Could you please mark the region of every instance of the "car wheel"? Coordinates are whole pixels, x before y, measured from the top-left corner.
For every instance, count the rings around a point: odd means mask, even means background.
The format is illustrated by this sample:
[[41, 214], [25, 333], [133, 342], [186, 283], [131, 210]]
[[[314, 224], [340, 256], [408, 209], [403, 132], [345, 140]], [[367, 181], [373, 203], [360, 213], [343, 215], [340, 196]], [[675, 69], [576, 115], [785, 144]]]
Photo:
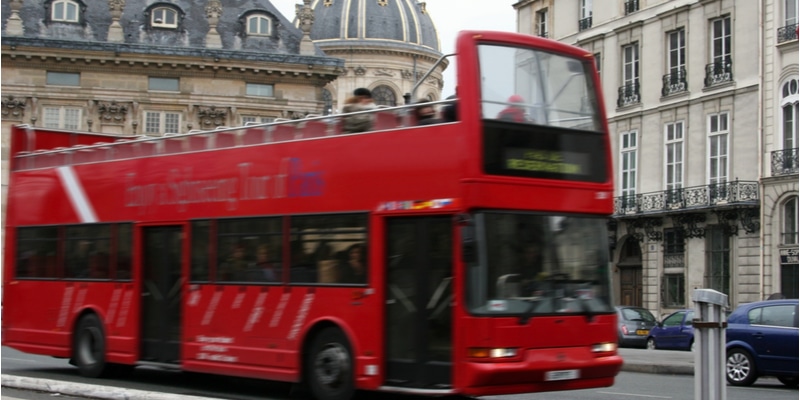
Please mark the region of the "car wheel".
[[108, 371], [105, 359], [105, 355], [106, 343], [104, 333], [100, 319], [94, 314], [89, 314], [80, 319], [73, 337], [73, 363], [78, 367], [80, 374], [86, 377], [95, 378], [103, 376]]
[[794, 376], [796, 377], [777, 377], [778, 380], [786, 386], [788, 387], [797, 388], [798, 386], [798, 377]]
[[323, 330], [314, 338], [308, 357], [306, 365], [307, 378], [311, 391], [316, 399], [323, 400], [346, 400], [352, 398], [355, 391], [353, 364], [351, 348], [349, 342], [343, 332], [337, 328], [330, 327]]
[[647, 342], [646, 346], [648, 350], [655, 350], [656, 348], [656, 346], [654, 338], [650, 337], [647, 340]]
[[739, 348], [728, 350], [726, 361], [726, 376], [727, 380], [731, 385], [738, 386], [749, 386], [757, 379], [754, 362], [752, 356], [746, 351]]

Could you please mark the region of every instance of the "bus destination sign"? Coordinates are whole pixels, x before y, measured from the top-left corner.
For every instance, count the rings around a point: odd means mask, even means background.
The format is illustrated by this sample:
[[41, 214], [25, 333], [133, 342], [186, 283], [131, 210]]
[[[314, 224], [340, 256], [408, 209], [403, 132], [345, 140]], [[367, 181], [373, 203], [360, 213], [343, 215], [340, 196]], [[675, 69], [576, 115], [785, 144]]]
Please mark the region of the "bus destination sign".
[[554, 151], [537, 149], [517, 148], [505, 148], [504, 161], [505, 167], [509, 170], [550, 173], [569, 175], [587, 175], [590, 167], [590, 161], [588, 155], [574, 152]]

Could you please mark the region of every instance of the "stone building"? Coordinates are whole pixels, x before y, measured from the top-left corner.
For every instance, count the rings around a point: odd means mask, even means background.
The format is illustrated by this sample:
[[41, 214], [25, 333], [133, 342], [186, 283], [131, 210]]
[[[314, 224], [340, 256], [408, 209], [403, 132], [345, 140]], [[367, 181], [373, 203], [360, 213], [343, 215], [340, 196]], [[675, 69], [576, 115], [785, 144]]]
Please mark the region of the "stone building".
[[[405, 104], [404, 96], [411, 93], [414, 87], [441, 56], [439, 39], [432, 18], [426, 7], [426, 3], [415, 0], [372, 0], [368, 1], [350, 0], [314, 0], [311, 5], [314, 21], [310, 34], [314, 43], [328, 55], [345, 60], [346, 72], [326, 86], [324, 94], [331, 110], [341, 109], [344, 102], [357, 87], [365, 87], [370, 89], [377, 104], [389, 106]], [[419, 85], [414, 99], [440, 100], [443, 85], [442, 74], [447, 65], [445, 60]]]
[[775, 293], [798, 298], [797, 249], [797, 131], [798, 80], [797, 0], [623, 0], [608, 2], [542, 0], [520, 0], [513, 5], [518, 14], [518, 30], [579, 46], [594, 53], [601, 77], [612, 140], [617, 189], [614, 216], [609, 223], [615, 291], [618, 304], [641, 305], [659, 314], [693, 306], [690, 298], [695, 288], [711, 288], [729, 295], [731, 306], [767, 298]]

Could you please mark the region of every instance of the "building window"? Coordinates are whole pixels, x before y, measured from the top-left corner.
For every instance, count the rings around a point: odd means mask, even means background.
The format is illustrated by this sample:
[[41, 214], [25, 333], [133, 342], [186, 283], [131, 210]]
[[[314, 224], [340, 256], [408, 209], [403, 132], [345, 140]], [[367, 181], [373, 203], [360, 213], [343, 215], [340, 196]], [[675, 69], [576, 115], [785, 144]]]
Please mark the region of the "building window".
[[179, 78], [169, 78], [149, 77], [148, 86], [148, 90], [155, 91], [166, 91], [179, 92]]
[[536, 12], [537, 34], [538, 36], [546, 38], [548, 37], [548, 11], [546, 8], [540, 10]]
[[70, 22], [75, 23], [79, 22], [79, 12], [80, 8], [77, 2], [69, 0], [55, 0], [51, 6], [51, 21], [58, 22]]
[[732, 81], [731, 34], [731, 18], [728, 16], [711, 21], [711, 64], [706, 65], [705, 87], [724, 82]]
[[[709, 179], [712, 191], [712, 201], [720, 199], [718, 196], [724, 197], [724, 185], [728, 179], [728, 160], [729, 116], [726, 112], [709, 116]], [[717, 196], [714, 195], [716, 190]]]
[[396, 96], [393, 90], [387, 86], [383, 85], [377, 87], [372, 90], [372, 96], [374, 101], [376, 105], [381, 105], [393, 107], [397, 105], [396, 102]]
[[782, 88], [782, 98], [781, 103], [783, 119], [783, 149], [785, 150], [798, 148], [798, 80], [794, 78], [784, 84]]
[[625, 9], [625, 13], [626, 15], [630, 14], [639, 10], [639, 0], [626, 0], [624, 4]]
[[582, 31], [588, 29], [592, 27], [592, 0], [580, 0], [580, 7], [579, 30]]
[[329, 115], [333, 113], [333, 97], [331, 92], [327, 89], [323, 88], [322, 91], [322, 100], [324, 104], [323, 115]]
[[248, 35], [268, 36], [272, 34], [272, 20], [265, 15], [261, 14], [249, 15], [246, 20], [247, 32]]
[[178, 24], [178, 13], [175, 9], [168, 7], [155, 7], [151, 12], [151, 27], [173, 29], [177, 28]]
[[263, 84], [247, 83], [246, 86], [246, 96], [269, 97], [274, 97], [274, 86], [270, 84]]
[[664, 274], [662, 281], [662, 302], [665, 307], [681, 307], [685, 306], [685, 275], [682, 273], [678, 274]]
[[180, 122], [181, 118], [180, 113], [170, 112], [163, 112], [147, 111], [145, 114], [145, 120], [144, 133], [148, 135], [160, 135], [172, 133], [180, 133]]
[[782, 210], [782, 217], [783, 221], [782, 225], [781, 240], [783, 245], [798, 245], [798, 197], [793, 197], [784, 203]]
[[80, 86], [80, 73], [50, 72], [48, 71], [46, 75], [46, 85], [65, 86]]
[[71, 107], [44, 107], [43, 112], [43, 127], [48, 128], [72, 130], [79, 130], [81, 127], [81, 121], [82, 109]]
[[730, 239], [722, 227], [716, 226], [707, 227], [707, 234], [708, 240], [707, 247], [708, 260], [706, 272], [706, 287], [720, 292], [730, 296]]
[[684, 140], [684, 125], [683, 121], [672, 122], [665, 125], [665, 139], [666, 147], [665, 151], [666, 167], [666, 189], [670, 191], [683, 188], [683, 168], [684, 156], [683, 152]]
[[778, 35], [777, 40], [779, 44], [786, 41], [798, 39], [798, 0], [784, 0], [784, 17], [783, 26], [778, 29]]
[[667, 73], [664, 77], [663, 82], [662, 95], [665, 96], [675, 93], [687, 90], [686, 77], [685, 34], [684, 28], [668, 33], [667, 38]]
[[271, 123], [275, 121], [275, 117], [253, 116], [242, 116], [242, 124], [245, 125], [263, 124], [267, 123]]
[[623, 86], [619, 88], [618, 107], [623, 107], [640, 102], [639, 77], [639, 56], [638, 43], [623, 46], [622, 53], [623, 51], [622, 70]]
[[620, 158], [621, 162], [621, 193], [624, 208], [628, 209], [635, 206], [636, 183], [637, 165], [637, 131], [623, 133], [621, 136], [621, 154]]
[[672, 229], [664, 229], [664, 276], [662, 282], [662, 304], [666, 307], [683, 307], [685, 304], [685, 241], [682, 229], [670, 228]]

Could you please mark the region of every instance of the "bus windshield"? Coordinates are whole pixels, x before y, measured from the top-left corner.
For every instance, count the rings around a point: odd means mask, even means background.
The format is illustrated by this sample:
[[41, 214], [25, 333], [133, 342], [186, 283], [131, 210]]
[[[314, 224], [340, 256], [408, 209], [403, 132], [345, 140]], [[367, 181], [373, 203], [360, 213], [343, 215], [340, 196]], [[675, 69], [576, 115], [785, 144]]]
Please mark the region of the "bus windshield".
[[471, 313], [483, 315], [511, 315], [530, 316], [567, 313], [585, 314], [610, 312], [608, 257], [605, 220], [597, 217], [496, 212], [484, 212], [476, 215], [477, 234], [482, 237], [475, 262], [468, 266], [468, 300]]
[[484, 119], [494, 119], [512, 122], [533, 124], [592, 131], [602, 131], [600, 116], [593, 85], [591, 60], [583, 61], [575, 58], [534, 49], [483, 44], [479, 46], [479, 57], [482, 98], [482, 114]]

